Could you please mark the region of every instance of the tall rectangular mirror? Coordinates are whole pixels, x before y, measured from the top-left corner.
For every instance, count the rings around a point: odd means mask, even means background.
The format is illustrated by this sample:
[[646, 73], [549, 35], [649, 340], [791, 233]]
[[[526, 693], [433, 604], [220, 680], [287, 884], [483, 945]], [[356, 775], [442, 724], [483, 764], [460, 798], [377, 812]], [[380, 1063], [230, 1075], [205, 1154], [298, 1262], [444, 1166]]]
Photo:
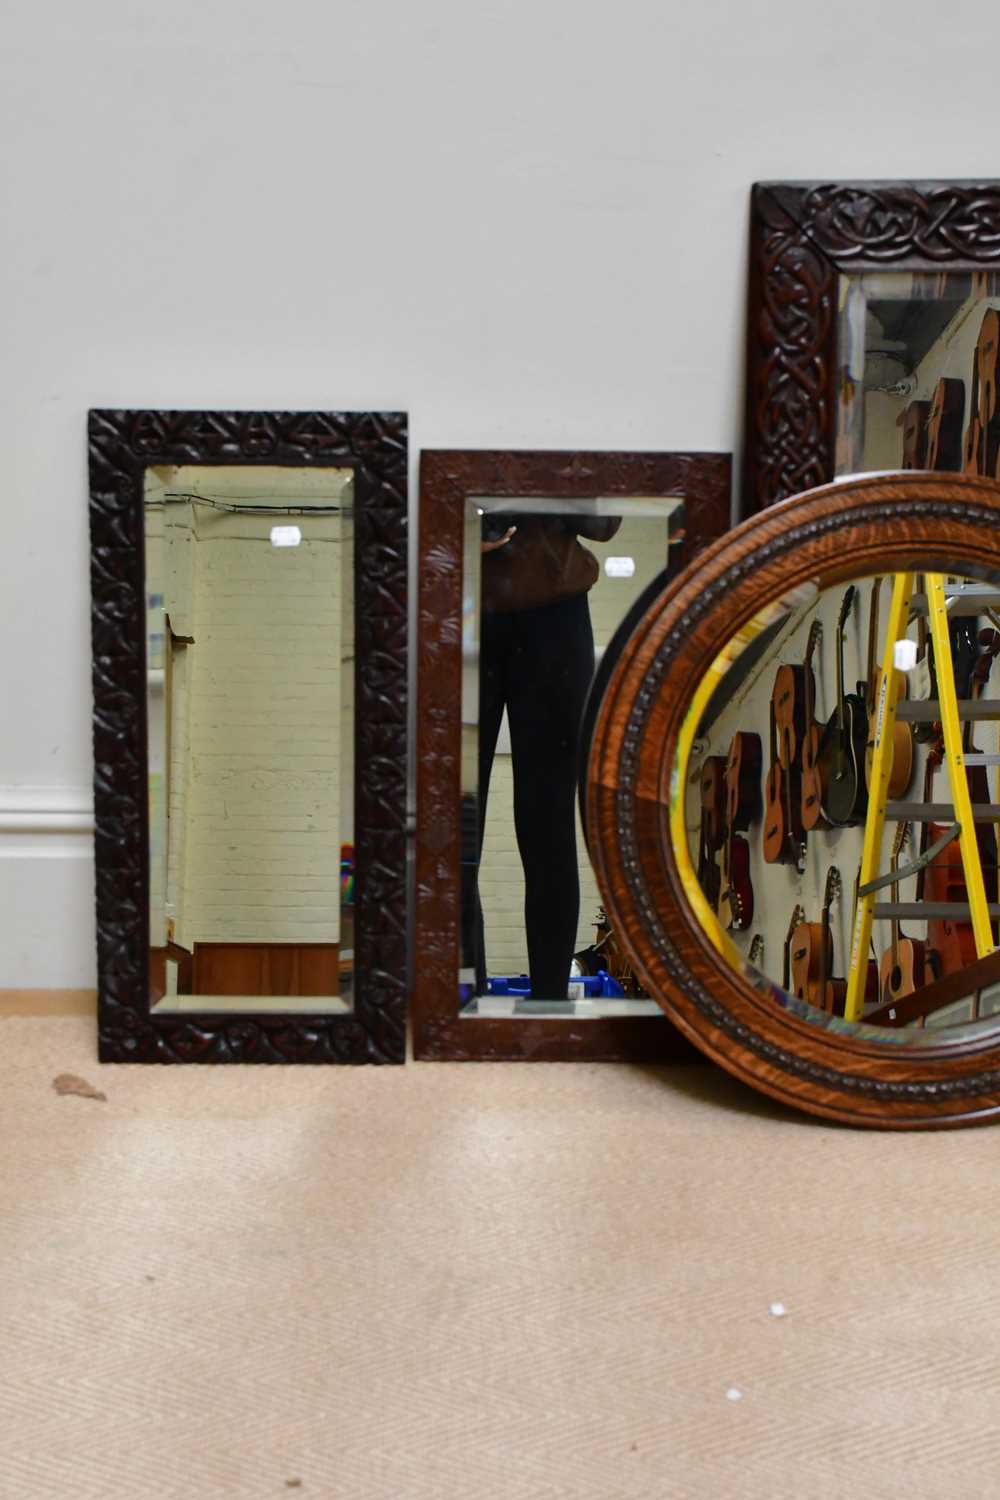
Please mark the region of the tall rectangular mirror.
[[611, 670], [620, 639], [650, 595], [729, 525], [729, 455], [685, 454], [431, 452], [422, 454], [417, 729], [417, 825], [413, 1011], [415, 1056], [461, 1058], [677, 1057], [687, 1049], [631, 968], [625, 946], [607, 925], [580, 825], [577, 797], [594, 687]]
[[100, 1041], [102, 1059], [162, 1061], [402, 1061], [405, 1054], [406, 420], [397, 414], [93, 412], [91, 428]]

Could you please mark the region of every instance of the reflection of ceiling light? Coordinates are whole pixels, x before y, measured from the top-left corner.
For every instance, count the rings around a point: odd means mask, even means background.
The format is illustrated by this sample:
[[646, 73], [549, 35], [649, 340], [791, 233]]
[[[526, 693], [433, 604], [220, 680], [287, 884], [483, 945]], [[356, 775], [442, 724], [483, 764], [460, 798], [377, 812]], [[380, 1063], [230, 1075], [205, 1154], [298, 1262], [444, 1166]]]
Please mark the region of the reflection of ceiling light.
[[630, 577], [634, 575], [636, 568], [634, 559], [630, 557], [609, 556], [605, 561], [605, 571], [608, 577]]
[[299, 526], [272, 526], [270, 533], [270, 539], [273, 546], [278, 547], [289, 547], [298, 546], [303, 538]]
[[894, 643], [894, 666], [899, 670], [906, 672], [913, 670], [917, 660], [917, 643], [907, 638], [903, 638]]

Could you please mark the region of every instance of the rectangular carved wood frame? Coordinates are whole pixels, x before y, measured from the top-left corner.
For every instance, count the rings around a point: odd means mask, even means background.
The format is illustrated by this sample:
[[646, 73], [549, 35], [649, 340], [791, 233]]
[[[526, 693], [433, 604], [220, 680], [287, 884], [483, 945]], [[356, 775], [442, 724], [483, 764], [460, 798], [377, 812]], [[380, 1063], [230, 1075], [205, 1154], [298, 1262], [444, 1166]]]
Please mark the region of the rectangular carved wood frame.
[[630, 1017], [575, 1021], [571, 1019], [459, 1017], [460, 706], [463, 539], [465, 503], [468, 496], [582, 498], [619, 495], [678, 496], [685, 501], [685, 536], [677, 564], [683, 565], [729, 528], [731, 465], [729, 454], [430, 450], [421, 454], [419, 565], [417, 718], [417, 822], [415, 868], [414, 975], [411, 1004], [414, 1054], [418, 1059], [487, 1060], [690, 1060], [699, 1056], [664, 1017]]
[[[101, 1061], [177, 1063], [402, 1063], [405, 1058], [406, 916], [407, 535], [407, 422], [402, 413], [141, 411], [94, 410], [89, 417], [99, 1048]], [[143, 479], [147, 466], [198, 464], [354, 469], [356, 686], [355, 742], [356, 970], [353, 1013], [345, 1015], [149, 1013], [149, 891]]]
[[752, 191], [747, 350], [746, 445], [741, 514], [748, 517], [777, 501], [833, 480], [838, 410], [837, 369], [837, 275], [867, 271], [971, 271], [1000, 269], [1000, 181], [848, 181], [844, 182], [762, 182]]

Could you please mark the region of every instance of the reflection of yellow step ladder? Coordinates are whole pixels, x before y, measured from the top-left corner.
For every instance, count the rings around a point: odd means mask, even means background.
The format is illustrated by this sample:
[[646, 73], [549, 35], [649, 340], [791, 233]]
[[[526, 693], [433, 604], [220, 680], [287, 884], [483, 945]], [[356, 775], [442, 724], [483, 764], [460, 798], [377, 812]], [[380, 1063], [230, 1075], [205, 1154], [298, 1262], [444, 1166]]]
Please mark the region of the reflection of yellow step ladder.
[[[875, 711], [874, 748], [859, 886], [859, 898], [855, 913], [844, 1018], [857, 1021], [862, 1015], [873, 916], [936, 916], [937, 908], [901, 904], [875, 905], [875, 892], [894, 877], [878, 877], [886, 816], [909, 817], [918, 810], [887, 803], [897, 705], [896, 700], [896, 643], [905, 637], [914, 585], [914, 574], [896, 574]], [[964, 753], [960, 717], [976, 718], [975, 705], [958, 705], [954, 675], [944, 580], [940, 574], [927, 574], [926, 591], [938, 691], [937, 714], [943, 729], [945, 756], [968, 896], [968, 909], [979, 959], [993, 950], [993, 937], [965, 765], [995, 763], [998, 757]], [[979, 809], [978, 816], [989, 815], [989, 809]], [[898, 711], [901, 719], [910, 704]], [[920, 809], [925, 818], [931, 809]]]

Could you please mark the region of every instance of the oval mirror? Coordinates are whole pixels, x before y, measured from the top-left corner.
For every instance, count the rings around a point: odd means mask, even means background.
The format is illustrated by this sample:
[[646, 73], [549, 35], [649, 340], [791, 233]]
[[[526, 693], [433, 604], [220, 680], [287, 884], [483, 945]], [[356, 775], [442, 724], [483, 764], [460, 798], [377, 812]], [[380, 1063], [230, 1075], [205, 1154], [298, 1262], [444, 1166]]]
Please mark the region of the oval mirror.
[[782, 1101], [853, 1124], [905, 1127], [968, 1123], [990, 1119], [1000, 1106], [1000, 881], [1000, 665], [1000, 484], [980, 478], [913, 472], [850, 478], [792, 499], [737, 527], [657, 595], [623, 643], [593, 719], [584, 793], [588, 842], [606, 907], [648, 989], [671, 1018], [711, 1059]]

